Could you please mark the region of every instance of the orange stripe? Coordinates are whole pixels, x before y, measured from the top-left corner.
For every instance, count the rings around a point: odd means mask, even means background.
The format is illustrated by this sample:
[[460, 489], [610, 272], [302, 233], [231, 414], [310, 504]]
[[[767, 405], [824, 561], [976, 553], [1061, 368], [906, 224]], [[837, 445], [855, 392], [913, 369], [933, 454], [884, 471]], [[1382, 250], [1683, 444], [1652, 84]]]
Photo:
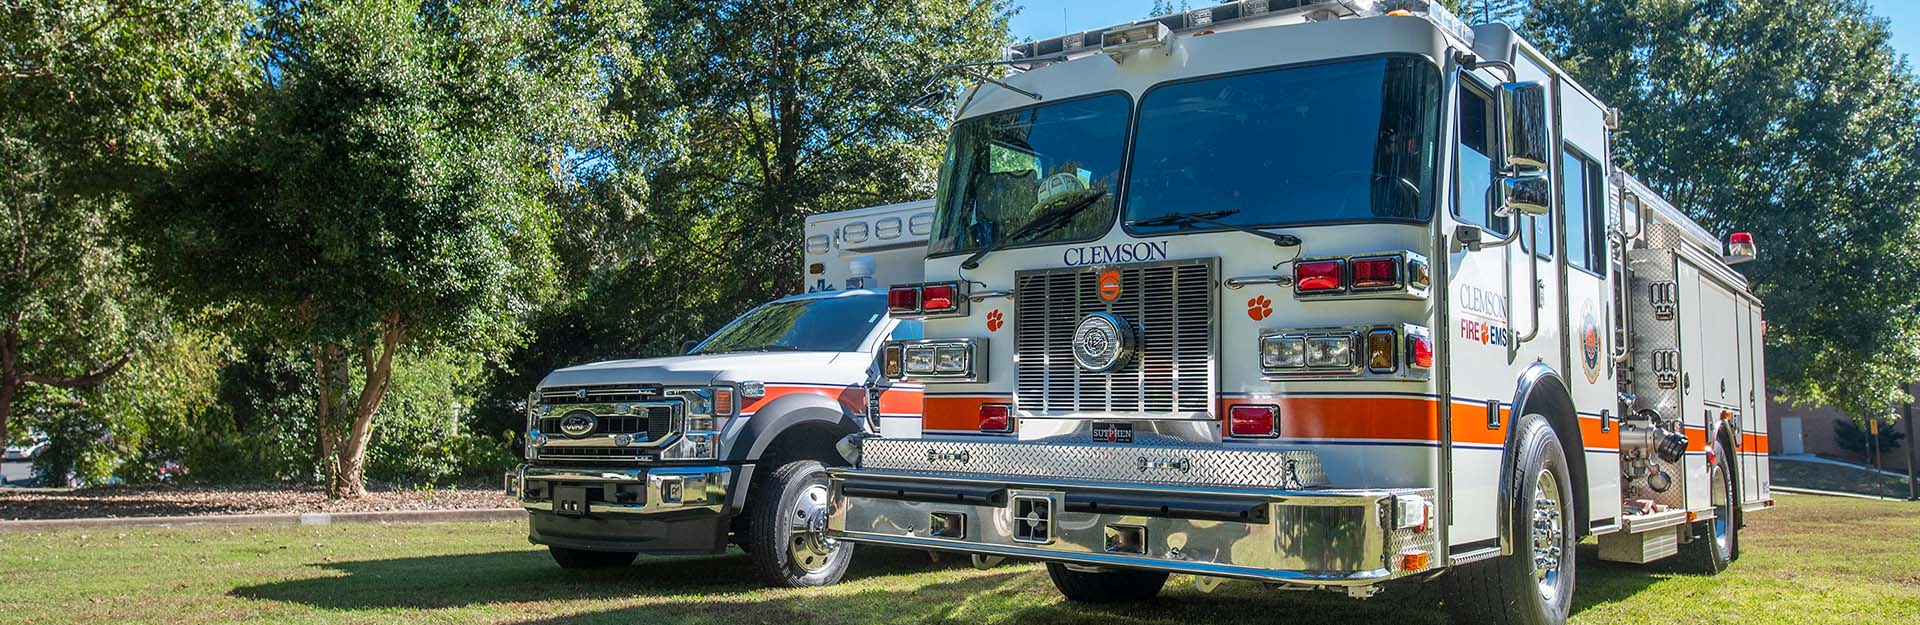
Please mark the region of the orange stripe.
[[[861, 386], [826, 386], [766, 385], [766, 395], [759, 398], [748, 400], [741, 409], [742, 414], [752, 414], [771, 402], [786, 396], [799, 394], [816, 395], [833, 399], [852, 414], [865, 414], [865, 392]], [[892, 387], [882, 390], [880, 410], [884, 414], [916, 414], [920, 412], [923, 390], [918, 388], [903, 388]]]

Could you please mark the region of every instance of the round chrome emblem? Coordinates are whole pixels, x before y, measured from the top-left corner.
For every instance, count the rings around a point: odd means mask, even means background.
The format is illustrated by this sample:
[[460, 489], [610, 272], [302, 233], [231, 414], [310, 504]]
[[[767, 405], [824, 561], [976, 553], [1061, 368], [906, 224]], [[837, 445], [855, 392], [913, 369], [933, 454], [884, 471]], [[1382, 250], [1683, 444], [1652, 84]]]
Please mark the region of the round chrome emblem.
[[1091, 314], [1084, 318], [1076, 328], [1072, 343], [1073, 352], [1076, 363], [1084, 370], [1095, 373], [1111, 372], [1126, 365], [1135, 353], [1135, 333], [1130, 323], [1115, 315], [1103, 312]]
[[597, 423], [595, 416], [589, 412], [582, 410], [576, 410], [562, 416], [559, 423], [560, 431], [570, 437], [577, 438], [583, 437], [593, 432]]

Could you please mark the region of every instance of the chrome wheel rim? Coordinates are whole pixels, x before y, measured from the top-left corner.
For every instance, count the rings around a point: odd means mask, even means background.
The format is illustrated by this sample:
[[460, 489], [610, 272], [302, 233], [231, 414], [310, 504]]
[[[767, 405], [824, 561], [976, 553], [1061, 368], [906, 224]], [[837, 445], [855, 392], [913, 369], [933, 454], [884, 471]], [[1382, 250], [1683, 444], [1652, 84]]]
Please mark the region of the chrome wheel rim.
[[787, 516], [790, 526], [788, 545], [790, 563], [796, 568], [809, 573], [821, 571], [827, 567], [839, 548], [838, 542], [826, 536], [826, 523], [829, 512], [828, 505], [828, 491], [825, 485], [816, 484], [808, 486], [796, 496]]
[[1544, 469], [1536, 476], [1535, 493], [1530, 516], [1530, 532], [1533, 570], [1538, 591], [1550, 604], [1556, 600], [1560, 591], [1560, 580], [1571, 557], [1563, 551], [1563, 543], [1566, 532], [1566, 519], [1557, 477], [1549, 470]]

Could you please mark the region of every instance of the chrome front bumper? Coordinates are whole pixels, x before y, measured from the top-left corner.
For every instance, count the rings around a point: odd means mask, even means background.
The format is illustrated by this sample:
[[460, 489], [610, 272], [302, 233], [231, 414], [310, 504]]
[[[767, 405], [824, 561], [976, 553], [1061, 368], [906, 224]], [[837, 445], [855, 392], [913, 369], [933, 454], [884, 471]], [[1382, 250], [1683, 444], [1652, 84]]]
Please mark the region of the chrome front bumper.
[[570, 516], [611, 515], [641, 515], [693, 511], [724, 513], [733, 470], [727, 467], [579, 468], [522, 465], [506, 476], [505, 491], [527, 510]]
[[[829, 532], [835, 538], [855, 542], [1049, 560], [1099, 567], [1140, 569], [1321, 586], [1365, 586], [1427, 570], [1440, 561], [1432, 515], [1433, 489], [1334, 489], [1325, 487], [1317, 460], [1304, 451], [1222, 451], [1211, 447], [1050, 445], [869, 439], [860, 469], [832, 469]], [[1285, 467], [1285, 472], [1263, 470], [1267, 466]]]

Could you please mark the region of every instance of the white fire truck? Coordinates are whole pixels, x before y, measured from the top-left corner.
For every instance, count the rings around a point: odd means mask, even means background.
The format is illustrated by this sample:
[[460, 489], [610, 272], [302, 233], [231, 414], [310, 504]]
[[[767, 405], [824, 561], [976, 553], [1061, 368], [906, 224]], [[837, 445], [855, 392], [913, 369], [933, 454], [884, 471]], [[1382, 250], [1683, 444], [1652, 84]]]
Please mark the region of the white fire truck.
[[822, 539], [828, 485], [824, 467], [842, 459], [835, 442], [855, 432], [914, 433], [919, 425], [921, 384], [884, 382], [874, 369], [875, 353], [885, 341], [921, 337], [921, 321], [889, 318], [883, 289], [892, 283], [919, 281], [934, 205], [924, 200], [810, 217], [806, 222], [804, 274], [810, 293], [782, 298], [750, 310], [678, 357], [600, 362], [552, 371], [528, 399], [528, 462], [507, 476], [506, 488], [530, 513], [529, 541], [547, 546], [563, 568], [625, 566], [639, 553], [675, 555], [721, 553], [731, 541], [750, 551], [757, 576], [770, 585], [804, 586], [836, 583], [846, 570], [852, 549]]
[[1248, 0], [1020, 45], [997, 73], [958, 97], [922, 282], [888, 292], [894, 317], [924, 320], [927, 339], [893, 342], [882, 353], [885, 374], [926, 384], [922, 433], [859, 439], [856, 467], [831, 471], [830, 539], [1045, 561], [1058, 589], [1075, 601], [1124, 601], [1154, 596], [1170, 573], [1193, 574], [1204, 590], [1228, 578], [1370, 596], [1391, 582], [1446, 582], [1445, 605], [1471, 622], [1560, 623], [1569, 615], [1578, 539], [1597, 535], [1601, 559], [1642, 563], [1673, 557], [1708, 574], [1738, 557], [1742, 515], [1770, 505], [1759, 302], [1729, 264], [1754, 256], [1752, 237], [1737, 233], [1724, 242], [1609, 164], [1615, 113], [1505, 25], [1466, 26], [1438, 5], [1406, 0]]

